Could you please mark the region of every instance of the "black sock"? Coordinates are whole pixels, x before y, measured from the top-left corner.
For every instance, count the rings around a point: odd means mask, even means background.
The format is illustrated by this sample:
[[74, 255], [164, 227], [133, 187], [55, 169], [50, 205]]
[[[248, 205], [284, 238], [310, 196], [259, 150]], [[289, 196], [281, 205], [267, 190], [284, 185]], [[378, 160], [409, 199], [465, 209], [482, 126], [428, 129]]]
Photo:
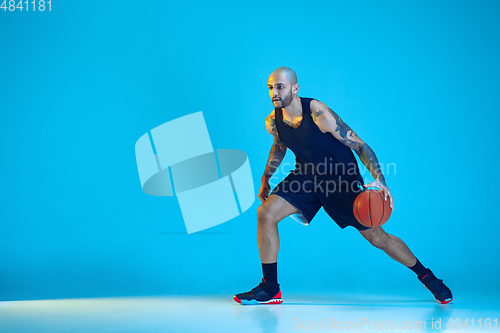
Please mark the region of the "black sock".
[[421, 280], [426, 274], [430, 273], [430, 270], [426, 268], [422, 265], [418, 259], [417, 260], [415, 266], [409, 267], [413, 272], [417, 274], [418, 278]]
[[277, 262], [273, 263], [262, 263], [263, 276], [267, 284], [268, 283], [273, 283], [277, 284]]

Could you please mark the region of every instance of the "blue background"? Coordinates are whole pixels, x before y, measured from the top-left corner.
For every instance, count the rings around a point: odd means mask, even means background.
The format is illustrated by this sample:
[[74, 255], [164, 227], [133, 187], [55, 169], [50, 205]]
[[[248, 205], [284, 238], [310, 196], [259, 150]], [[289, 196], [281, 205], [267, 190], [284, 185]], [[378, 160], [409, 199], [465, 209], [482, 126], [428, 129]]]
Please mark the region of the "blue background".
[[[385, 175], [396, 205], [385, 231], [402, 238], [422, 262], [447, 282], [454, 292], [499, 293], [499, 280], [497, 204], [499, 197], [494, 178], [499, 158], [496, 149], [499, 139], [499, 1], [371, 1], [269, 2], [126, 1], [74, 2], [53, 0], [51, 12], [0, 12], [0, 175], [0, 300], [125, 295], [210, 294], [231, 295], [253, 288], [262, 277], [257, 244], [256, 213], [260, 200], [241, 216], [204, 232], [187, 235], [176, 198], [152, 197], [142, 192], [135, 162], [134, 144], [141, 135], [162, 123], [202, 110], [215, 148], [239, 149], [248, 153], [257, 193], [272, 141], [263, 124], [272, 107], [266, 85], [269, 74], [276, 68], [285, 65], [297, 71], [300, 96], [317, 98], [327, 104], [371, 146], [382, 164], [395, 163], [396, 171]], [[371, 294], [383, 289], [403, 295], [414, 287], [418, 297], [430, 297], [410, 271], [370, 245], [352, 227], [342, 230], [322, 211], [307, 228], [288, 218], [280, 222], [279, 280], [284, 292], [361, 291]], [[289, 150], [285, 161], [294, 162]]]

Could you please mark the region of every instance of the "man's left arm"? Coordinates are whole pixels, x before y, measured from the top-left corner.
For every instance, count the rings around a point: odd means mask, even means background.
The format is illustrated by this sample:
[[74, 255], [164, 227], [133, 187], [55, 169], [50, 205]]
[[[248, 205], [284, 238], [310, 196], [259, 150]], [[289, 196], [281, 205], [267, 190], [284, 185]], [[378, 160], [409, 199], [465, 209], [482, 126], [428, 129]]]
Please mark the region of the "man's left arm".
[[326, 133], [330, 133], [338, 140], [348, 147], [355, 151], [364, 165], [365, 165], [373, 176], [375, 181], [364, 186], [368, 187], [375, 186], [380, 188], [384, 191], [385, 199], [389, 198], [391, 207], [394, 211], [394, 208], [392, 196], [386, 184], [376, 156], [372, 149], [358, 137], [356, 133], [332, 110], [323, 103], [313, 99], [311, 102], [311, 112], [313, 120], [322, 132]]

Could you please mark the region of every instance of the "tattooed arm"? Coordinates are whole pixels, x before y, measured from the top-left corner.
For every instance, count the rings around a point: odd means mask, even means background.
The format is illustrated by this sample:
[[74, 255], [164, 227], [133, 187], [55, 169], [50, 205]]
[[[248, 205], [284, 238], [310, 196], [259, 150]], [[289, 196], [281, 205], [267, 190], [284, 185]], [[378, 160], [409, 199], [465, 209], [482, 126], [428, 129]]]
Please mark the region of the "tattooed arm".
[[273, 136], [274, 142], [271, 149], [266, 167], [262, 179], [261, 186], [258, 197], [263, 203], [267, 198], [270, 191], [269, 180], [272, 176], [277, 168], [281, 163], [286, 153], [287, 148], [279, 139], [276, 127], [274, 113], [274, 109], [273, 112], [267, 117], [265, 122], [267, 131]]
[[311, 111], [313, 120], [323, 133], [330, 133], [338, 140], [348, 147], [355, 151], [363, 163], [368, 169], [375, 179], [375, 182], [364, 186], [368, 187], [373, 186], [381, 187], [385, 194], [385, 199], [390, 198], [391, 207], [393, 210], [393, 200], [382, 173], [376, 156], [372, 149], [356, 135], [356, 133], [332, 110], [323, 103], [316, 100], [311, 100]]

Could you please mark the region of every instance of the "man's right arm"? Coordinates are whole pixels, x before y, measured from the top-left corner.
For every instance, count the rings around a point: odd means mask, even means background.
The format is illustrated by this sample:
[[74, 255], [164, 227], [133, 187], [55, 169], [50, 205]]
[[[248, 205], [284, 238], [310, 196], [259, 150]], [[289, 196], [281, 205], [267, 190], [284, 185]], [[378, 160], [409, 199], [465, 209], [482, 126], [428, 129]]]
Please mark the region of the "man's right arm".
[[259, 193], [259, 197], [262, 202], [268, 197], [270, 191], [269, 180], [272, 176], [278, 167], [281, 163], [286, 153], [287, 147], [280, 140], [277, 132], [274, 115], [274, 110], [266, 119], [266, 128], [269, 133], [273, 136], [274, 142], [272, 146], [264, 173], [261, 184], [261, 188]]
[[286, 153], [287, 148], [280, 140], [277, 132], [274, 115], [274, 110], [266, 119], [266, 128], [269, 133], [273, 136], [274, 142], [272, 146], [265, 171], [262, 180], [268, 182], [274, 173], [277, 168], [281, 163]]

